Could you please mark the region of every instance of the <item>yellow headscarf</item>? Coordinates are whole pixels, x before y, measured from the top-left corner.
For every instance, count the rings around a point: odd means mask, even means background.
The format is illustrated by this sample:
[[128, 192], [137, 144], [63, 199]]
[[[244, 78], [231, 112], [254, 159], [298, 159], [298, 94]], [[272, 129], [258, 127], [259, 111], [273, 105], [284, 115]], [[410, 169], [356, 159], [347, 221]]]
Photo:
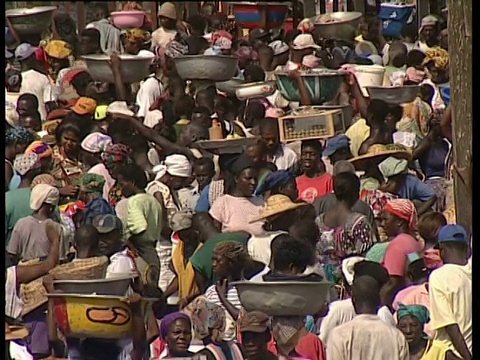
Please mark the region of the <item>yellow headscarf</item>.
[[439, 70], [445, 70], [448, 68], [449, 62], [449, 55], [447, 51], [439, 47], [436, 47], [429, 49], [426, 51], [426, 55], [424, 61], [423, 60], [423, 65], [427, 65], [428, 63], [433, 62], [434, 66]]
[[124, 35], [126, 40], [131, 43], [143, 43], [141, 44], [148, 42], [150, 39], [150, 35], [148, 32], [138, 28], [133, 28], [135, 29], [130, 29], [125, 31]]
[[48, 56], [58, 59], [62, 60], [67, 58], [72, 54], [72, 50], [69, 44], [64, 41], [58, 40], [51, 40], [45, 47], [45, 49], [44, 49]]

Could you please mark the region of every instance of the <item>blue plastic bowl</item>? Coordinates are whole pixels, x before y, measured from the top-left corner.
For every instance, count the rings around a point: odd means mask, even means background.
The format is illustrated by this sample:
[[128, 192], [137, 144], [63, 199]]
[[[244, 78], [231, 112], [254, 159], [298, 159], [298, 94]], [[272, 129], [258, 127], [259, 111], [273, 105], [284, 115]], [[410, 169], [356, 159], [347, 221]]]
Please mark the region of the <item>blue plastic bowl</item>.
[[440, 94], [440, 95], [445, 104], [445, 106], [448, 106], [450, 101], [450, 85], [439, 86]]
[[[324, 71], [320, 71], [302, 74], [302, 79], [305, 86], [310, 97], [312, 105], [321, 105], [327, 102], [334, 100], [338, 94], [342, 83], [345, 77], [345, 73], [338, 71], [326, 70]], [[277, 88], [283, 97], [289, 101], [298, 102], [301, 100], [296, 81], [289, 78], [287, 72], [275, 72], [276, 78]]]

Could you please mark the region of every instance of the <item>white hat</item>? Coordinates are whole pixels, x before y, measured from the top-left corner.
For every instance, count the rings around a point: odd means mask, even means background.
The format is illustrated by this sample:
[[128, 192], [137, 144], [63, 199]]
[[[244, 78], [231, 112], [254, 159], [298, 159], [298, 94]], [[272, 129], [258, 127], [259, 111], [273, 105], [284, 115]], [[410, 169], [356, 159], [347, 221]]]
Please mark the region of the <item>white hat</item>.
[[296, 50], [303, 50], [309, 48], [320, 49], [320, 46], [317, 45], [314, 40], [312, 35], [310, 34], [300, 34], [294, 39], [292, 47]]
[[274, 54], [274, 56], [282, 54], [289, 51], [289, 47], [288, 44], [280, 40], [276, 40], [269, 44], [269, 47], [273, 48]]
[[351, 285], [353, 284], [354, 274], [354, 270], [353, 272], [354, 266], [355, 264], [365, 260], [365, 258], [363, 257], [357, 256], [353, 256], [343, 260], [341, 265], [342, 271], [343, 274], [348, 284]]
[[134, 116], [134, 112], [129, 109], [126, 102], [124, 101], [114, 101], [109, 105], [107, 109], [107, 113], [116, 114], [121, 114], [129, 116]]
[[81, 144], [81, 148], [86, 151], [95, 154], [103, 152], [105, 150], [106, 146], [112, 143], [112, 140], [110, 136], [103, 134], [99, 132], [91, 133], [85, 137]]

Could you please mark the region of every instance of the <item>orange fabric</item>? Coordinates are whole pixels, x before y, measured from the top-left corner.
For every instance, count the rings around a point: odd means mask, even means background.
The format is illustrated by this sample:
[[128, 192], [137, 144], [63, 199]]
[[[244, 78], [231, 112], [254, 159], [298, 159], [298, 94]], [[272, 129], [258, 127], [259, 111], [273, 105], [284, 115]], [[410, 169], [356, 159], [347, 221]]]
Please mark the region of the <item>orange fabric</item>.
[[[189, 260], [185, 266], [184, 259], [184, 241], [179, 241], [172, 255], [172, 263], [177, 276], [178, 282], [178, 290], [179, 298], [182, 299], [186, 297], [200, 293], [195, 280], [195, 272]], [[200, 243], [196, 250], [198, 250], [202, 245]]]

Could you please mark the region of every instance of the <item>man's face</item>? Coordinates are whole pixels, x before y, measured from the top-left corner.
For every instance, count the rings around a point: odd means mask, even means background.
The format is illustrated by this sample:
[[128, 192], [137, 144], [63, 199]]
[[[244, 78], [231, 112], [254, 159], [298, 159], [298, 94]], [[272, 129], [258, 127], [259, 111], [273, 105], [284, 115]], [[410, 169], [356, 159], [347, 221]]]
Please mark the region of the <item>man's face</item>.
[[261, 134], [261, 137], [266, 146], [267, 150], [270, 154], [274, 154], [278, 149], [280, 145], [278, 132], [277, 132], [273, 129], [264, 129]]
[[199, 190], [201, 190], [210, 183], [214, 175], [214, 171], [213, 171], [208, 167], [203, 165], [201, 166], [197, 166], [194, 168], [194, 172], [195, 178], [199, 186]]

